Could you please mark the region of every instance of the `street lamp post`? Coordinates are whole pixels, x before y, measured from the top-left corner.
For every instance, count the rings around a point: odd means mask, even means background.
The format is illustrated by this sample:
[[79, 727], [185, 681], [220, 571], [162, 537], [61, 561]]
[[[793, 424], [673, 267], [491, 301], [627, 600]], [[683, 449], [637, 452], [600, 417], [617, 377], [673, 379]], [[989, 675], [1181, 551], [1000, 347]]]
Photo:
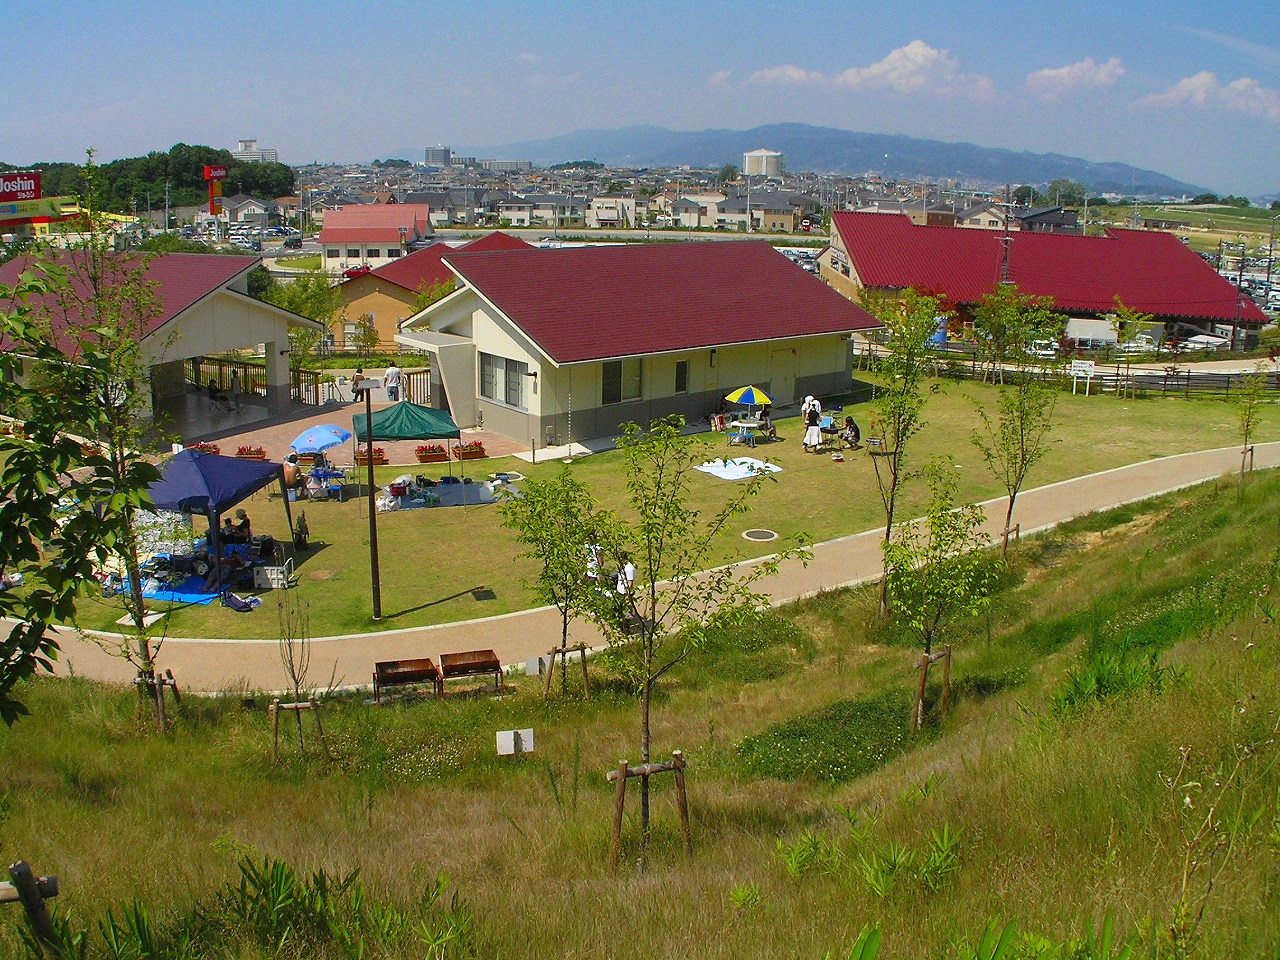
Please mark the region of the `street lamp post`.
[[[369, 510], [370, 552], [373, 620], [380, 620], [382, 615], [380, 591], [380, 576], [376, 508], [371, 400], [371, 390], [366, 386], [364, 392], [366, 420], [365, 429]], [[356, 381], [356, 388], [365, 381]]]
[[1267, 252], [1267, 293], [1269, 299], [1271, 295], [1271, 285], [1274, 255], [1274, 246], [1276, 222], [1280, 217], [1271, 217], [1270, 224], [1269, 242]]

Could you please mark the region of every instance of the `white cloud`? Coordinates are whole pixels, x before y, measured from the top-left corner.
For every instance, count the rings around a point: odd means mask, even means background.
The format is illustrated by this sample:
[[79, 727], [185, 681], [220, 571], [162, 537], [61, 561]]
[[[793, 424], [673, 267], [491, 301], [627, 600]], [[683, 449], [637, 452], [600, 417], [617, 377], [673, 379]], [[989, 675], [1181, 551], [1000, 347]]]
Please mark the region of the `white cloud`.
[[820, 83], [825, 79], [821, 73], [809, 71], [797, 66], [788, 64], [759, 70], [750, 76], [749, 83], [772, 84], [796, 86]]
[[708, 85], [717, 87], [726, 85], [732, 75], [730, 70], [720, 70], [712, 74], [708, 80]]
[[1113, 85], [1126, 72], [1119, 58], [1113, 57], [1102, 64], [1095, 62], [1091, 56], [1079, 62], [1055, 68], [1045, 69], [1028, 74], [1025, 84], [1032, 92], [1047, 99], [1052, 99], [1078, 88], [1099, 89]]
[[1204, 108], [1215, 108], [1264, 117], [1275, 122], [1280, 122], [1280, 90], [1264, 87], [1251, 78], [1241, 78], [1224, 85], [1213, 72], [1204, 71], [1180, 80], [1164, 93], [1147, 96], [1138, 101], [1140, 105], [1162, 108], [1170, 108], [1188, 104]]
[[865, 67], [851, 67], [833, 78], [837, 85], [855, 89], [890, 89], [900, 93], [931, 93], [947, 96], [962, 95], [985, 100], [993, 94], [993, 84], [988, 76], [965, 74], [960, 68], [959, 61], [946, 50], [935, 48], [920, 40], [914, 40], [904, 46], [894, 50], [880, 61]]
[[535, 64], [541, 61], [542, 58], [538, 55], [529, 51], [525, 51], [518, 54], [516, 59], [524, 63]]

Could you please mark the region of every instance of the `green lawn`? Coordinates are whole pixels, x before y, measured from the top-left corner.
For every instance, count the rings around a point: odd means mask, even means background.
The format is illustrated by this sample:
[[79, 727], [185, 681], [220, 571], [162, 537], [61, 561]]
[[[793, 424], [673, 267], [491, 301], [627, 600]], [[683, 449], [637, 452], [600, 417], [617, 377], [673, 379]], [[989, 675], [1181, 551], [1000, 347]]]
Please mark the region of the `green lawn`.
[[[310, 605], [312, 634], [319, 636], [404, 628], [500, 614], [527, 608], [532, 599], [520, 581], [534, 574], [494, 506], [416, 510], [378, 515], [384, 618], [378, 624], [371, 619], [367, 501], [357, 499], [343, 503], [302, 503], [317, 548], [299, 558], [298, 577]], [[1033, 472], [1028, 485], [1032, 486], [1182, 452], [1237, 443], [1236, 407], [1217, 400], [1124, 399], [1062, 395], [1052, 449]], [[777, 461], [784, 471], [766, 485], [753, 507], [721, 540], [716, 560], [727, 561], [770, 552], [740, 539], [742, 530], [763, 525], [787, 537], [804, 534], [816, 542], [870, 529], [883, 520], [870, 458], [860, 452], [841, 463], [802, 452], [798, 419], [778, 421], [781, 443], [757, 446], [755, 455]], [[917, 466], [935, 454], [951, 454], [959, 467], [962, 496], [978, 501], [1002, 494], [969, 440], [975, 421], [973, 400], [992, 401], [994, 389], [978, 383], [948, 383], [926, 406], [927, 425], [911, 453]], [[242, 616], [213, 605], [174, 609], [167, 630], [176, 636], [272, 637], [278, 632], [274, 617]], [[621, 507], [625, 495], [620, 453], [609, 452], [582, 459], [570, 467], [605, 505]], [[287, 530], [280, 500], [263, 494], [246, 503], [256, 531], [284, 537]], [[123, 613], [117, 602], [97, 599], [81, 603], [82, 626], [107, 630]], [[564, 467], [559, 463], [532, 466], [514, 459], [495, 459], [467, 465], [478, 474], [508, 469], [543, 478]], [[713, 509], [730, 492], [730, 485], [709, 476], [695, 484], [698, 509]], [[1280, 410], [1267, 406], [1257, 440], [1280, 439]], [[728, 447], [725, 435], [707, 434], [708, 458], [751, 452]], [[440, 466], [378, 468], [380, 484], [403, 472], [440, 475]], [[866, 428], [872, 412], [865, 404], [847, 409]], [[908, 490], [903, 517], [917, 508], [922, 490]], [[497, 598], [477, 601], [473, 588], [487, 587]]]
[[[505, 696], [453, 688], [444, 700], [400, 692], [377, 708], [362, 693], [327, 698], [323, 718], [333, 760], [324, 759], [310, 730], [304, 756], [291, 717], [282, 728], [281, 761], [273, 765], [266, 696], [185, 697], [165, 736], [150, 727], [132, 688], [45, 677], [20, 688], [33, 716], [0, 731], [0, 840], [8, 857], [60, 878], [59, 913], [88, 939], [87, 960], [228, 958], [418, 960], [424, 957], [753, 960], [845, 958], [864, 924], [884, 931], [884, 958], [963, 960], [989, 921], [1016, 921], [1020, 939], [1005, 957], [1102, 957], [1079, 942], [1112, 913], [1119, 938], [1141, 940], [1134, 957], [1277, 957], [1280, 947], [1278, 703], [1280, 656], [1274, 607], [1280, 472], [1263, 471], [1241, 490], [1229, 479], [1083, 519], [1021, 542], [988, 612], [953, 626], [952, 712], [942, 717], [938, 670], [930, 681], [928, 731], [904, 732], [917, 649], [896, 624], [877, 619], [875, 588], [833, 591], [772, 612], [740, 634], [717, 634], [665, 678], [654, 706], [654, 758], [686, 751], [694, 859], [684, 860], [671, 778], [654, 778], [652, 856], [647, 873], [636, 870], [638, 796], [628, 791], [620, 875], [607, 866], [615, 790], [603, 775], [624, 757], [638, 762], [635, 693], [604, 657], [591, 664], [593, 698], [584, 701], [571, 672], [569, 696], [543, 701], [541, 682], [513, 674]], [[314, 902], [278, 870], [278, 882], [240, 881], [237, 861], [283, 858], [303, 877], [360, 873], [364, 898], [329, 887], [329, 924], [308, 921]], [[1186, 897], [1194, 909], [1219, 865], [1198, 925], [1199, 949], [1175, 952], [1170, 943], [1186, 858], [1196, 863]], [[537, 752], [521, 761], [495, 756], [494, 731], [534, 726]], [[33, 960], [20, 944], [21, 909], [0, 909], [0, 956]], [[415, 907], [442, 875], [449, 879], [435, 907]], [[457, 938], [433, 951], [442, 927]]]
[[319, 269], [322, 264], [322, 256], [317, 254], [289, 257], [279, 257], [276, 264], [282, 268], [302, 271]]

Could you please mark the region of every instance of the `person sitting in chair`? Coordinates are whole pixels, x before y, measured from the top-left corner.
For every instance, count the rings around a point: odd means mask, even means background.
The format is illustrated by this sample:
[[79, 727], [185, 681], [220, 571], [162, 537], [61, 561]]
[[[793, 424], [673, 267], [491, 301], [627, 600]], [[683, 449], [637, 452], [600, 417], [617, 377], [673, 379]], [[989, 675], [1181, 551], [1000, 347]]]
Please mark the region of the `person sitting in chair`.
[[232, 411], [232, 404], [230, 399], [217, 385], [214, 379], [210, 378], [207, 385], [207, 390], [211, 406], [218, 405], [227, 411]]
[[771, 418], [771, 404], [766, 404], [762, 406], [761, 415], [761, 436], [766, 436], [773, 440], [777, 440], [777, 432]]
[[860, 430], [858, 426], [851, 416], [846, 416], [844, 425], [839, 434], [840, 438], [844, 441], [849, 444], [850, 448], [855, 450], [859, 448], [860, 444]]
[[210, 567], [203, 583], [203, 589], [207, 592], [229, 584], [238, 572], [249, 564], [238, 554], [233, 553], [231, 556], [222, 558], [215, 564]]
[[252, 540], [252, 535], [250, 522], [244, 509], [238, 509], [235, 514], [236, 518], [234, 529], [238, 542], [247, 543]]

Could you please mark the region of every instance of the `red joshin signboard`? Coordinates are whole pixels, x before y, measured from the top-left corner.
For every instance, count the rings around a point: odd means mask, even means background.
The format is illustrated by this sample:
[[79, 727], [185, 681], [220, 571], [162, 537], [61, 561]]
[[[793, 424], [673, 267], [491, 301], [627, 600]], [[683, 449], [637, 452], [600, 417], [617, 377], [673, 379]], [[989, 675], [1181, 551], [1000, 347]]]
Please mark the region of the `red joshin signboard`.
[[227, 167], [220, 165], [204, 165], [204, 179], [208, 181], [225, 179], [227, 176]]
[[9, 202], [38, 199], [42, 198], [41, 174], [37, 172], [0, 173], [0, 202]]

